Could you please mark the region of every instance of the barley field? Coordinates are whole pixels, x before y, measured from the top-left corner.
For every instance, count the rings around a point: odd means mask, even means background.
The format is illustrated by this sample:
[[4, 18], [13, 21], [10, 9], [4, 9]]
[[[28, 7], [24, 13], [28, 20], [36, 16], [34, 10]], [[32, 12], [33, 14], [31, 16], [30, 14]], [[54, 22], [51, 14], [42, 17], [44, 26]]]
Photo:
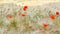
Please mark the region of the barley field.
[[60, 34], [60, 3], [51, 3], [42, 5], [34, 6], [22, 6], [12, 3], [3, 3], [5, 4], [0, 4], [0, 34]]

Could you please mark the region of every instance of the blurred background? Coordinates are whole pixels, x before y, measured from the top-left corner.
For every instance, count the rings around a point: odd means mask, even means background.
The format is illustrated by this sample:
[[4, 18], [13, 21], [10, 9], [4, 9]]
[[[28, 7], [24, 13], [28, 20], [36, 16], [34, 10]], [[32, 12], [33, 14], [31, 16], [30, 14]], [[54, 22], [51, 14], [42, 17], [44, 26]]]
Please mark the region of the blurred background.
[[25, 5], [34, 6], [32, 5], [36, 6], [34, 5], [40, 5], [53, 2], [60, 2], [60, 0], [0, 0], [0, 3], [18, 3], [16, 4], [20, 5], [18, 4], [23, 5], [21, 4]]

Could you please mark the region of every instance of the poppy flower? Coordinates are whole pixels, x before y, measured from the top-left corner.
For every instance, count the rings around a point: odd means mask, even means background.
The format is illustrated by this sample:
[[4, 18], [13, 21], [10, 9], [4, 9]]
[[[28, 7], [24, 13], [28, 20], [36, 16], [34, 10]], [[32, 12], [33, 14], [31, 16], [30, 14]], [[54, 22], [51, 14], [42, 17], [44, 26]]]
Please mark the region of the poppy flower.
[[44, 28], [45, 28], [49, 25], [45, 23], [43, 24]]
[[22, 14], [22, 16], [27, 16], [24, 14]]
[[59, 15], [59, 12], [57, 10], [56, 15]]
[[50, 15], [50, 17], [53, 21], [55, 18], [55, 16], [54, 15]]
[[44, 29], [39, 30], [42, 32], [44, 32]]
[[24, 6], [23, 9], [25, 12], [27, 10], [28, 6]]
[[13, 16], [11, 15], [9, 16], [7, 17], [9, 18], [13, 18]]

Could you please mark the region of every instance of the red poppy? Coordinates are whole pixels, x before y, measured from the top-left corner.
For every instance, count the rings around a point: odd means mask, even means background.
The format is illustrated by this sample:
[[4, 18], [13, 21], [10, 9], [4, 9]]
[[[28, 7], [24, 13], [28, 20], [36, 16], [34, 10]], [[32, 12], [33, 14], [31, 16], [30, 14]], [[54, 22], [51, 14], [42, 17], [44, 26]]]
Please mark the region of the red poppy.
[[57, 10], [56, 15], [59, 15], [59, 12]]
[[44, 32], [44, 29], [39, 30], [42, 32]]
[[55, 18], [55, 16], [54, 15], [50, 15], [50, 17], [53, 21]]
[[43, 25], [45, 28], [49, 25], [45, 23]]
[[11, 15], [9, 16], [7, 17], [9, 18], [13, 18], [13, 16]]
[[25, 14], [22, 14], [22, 16], [25, 16]]
[[28, 6], [24, 6], [23, 9], [25, 12], [27, 10]]

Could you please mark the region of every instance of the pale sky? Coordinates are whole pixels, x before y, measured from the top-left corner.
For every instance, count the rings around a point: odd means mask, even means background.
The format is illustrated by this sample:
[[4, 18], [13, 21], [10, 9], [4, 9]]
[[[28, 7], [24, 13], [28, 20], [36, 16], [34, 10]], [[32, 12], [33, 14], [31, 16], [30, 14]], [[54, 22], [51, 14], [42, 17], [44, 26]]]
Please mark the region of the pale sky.
[[60, 0], [0, 0], [0, 3], [15, 3], [19, 5], [25, 5], [32, 6], [41, 5], [54, 2], [60, 2]]

